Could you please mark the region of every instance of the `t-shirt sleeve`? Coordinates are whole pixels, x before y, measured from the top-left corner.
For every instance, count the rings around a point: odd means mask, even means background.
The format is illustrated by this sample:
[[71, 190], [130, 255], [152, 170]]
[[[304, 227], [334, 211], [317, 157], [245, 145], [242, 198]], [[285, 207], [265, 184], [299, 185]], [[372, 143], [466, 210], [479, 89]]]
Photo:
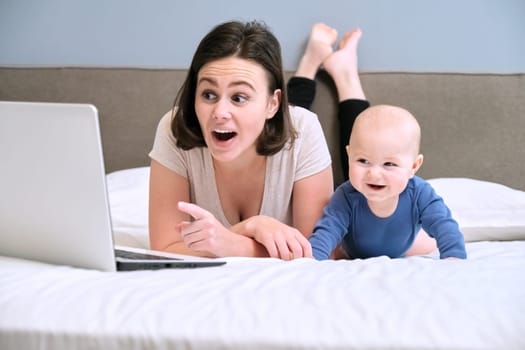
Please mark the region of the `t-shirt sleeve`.
[[298, 135], [295, 146], [297, 151], [298, 162], [294, 180], [296, 181], [320, 172], [331, 165], [331, 157], [325, 137], [320, 123], [316, 114], [301, 107], [291, 107], [290, 111], [292, 115]]
[[158, 162], [171, 170], [184, 177], [188, 178], [187, 167], [187, 162], [185, 158], [183, 150], [182, 150], [176, 146], [176, 141], [171, 131], [172, 111], [168, 111], [161, 119], [158, 124], [152, 149], [149, 154], [150, 158]]

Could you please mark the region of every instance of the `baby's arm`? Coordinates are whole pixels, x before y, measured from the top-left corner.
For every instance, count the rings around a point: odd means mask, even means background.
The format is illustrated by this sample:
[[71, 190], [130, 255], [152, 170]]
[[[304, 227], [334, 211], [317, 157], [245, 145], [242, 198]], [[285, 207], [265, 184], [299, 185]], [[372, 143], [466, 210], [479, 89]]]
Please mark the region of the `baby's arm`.
[[463, 235], [460, 230], [457, 221], [453, 218], [450, 210], [442, 199], [434, 190], [430, 184], [426, 183], [419, 197], [420, 216], [423, 229], [432, 237], [436, 239], [437, 244], [440, 254], [440, 259], [453, 258], [466, 259], [467, 257]]
[[314, 231], [309, 240], [312, 246], [312, 252], [314, 257], [318, 260], [323, 260], [328, 259], [336, 246], [341, 242], [349, 227], [351, 214], [351, 209], [346, 194], [350, 189], [349, 183], [345, 182], [337, 188], [326, 207], [324, 208], [322, 217], [318, 221], [315, 226]]

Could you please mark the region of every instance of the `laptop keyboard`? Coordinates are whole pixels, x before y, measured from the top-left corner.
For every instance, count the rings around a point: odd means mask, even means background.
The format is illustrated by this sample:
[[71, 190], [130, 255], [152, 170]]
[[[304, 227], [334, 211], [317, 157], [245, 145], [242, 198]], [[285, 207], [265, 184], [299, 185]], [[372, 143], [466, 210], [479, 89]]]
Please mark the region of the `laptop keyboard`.
[[182, 260], [176, 258], [157, 255], [145, 253], [143, 253], [128, 251], [117, 249], [115, 249], [115, 253], [116, 257], [125, 258], [125, 259], [144, 260]]

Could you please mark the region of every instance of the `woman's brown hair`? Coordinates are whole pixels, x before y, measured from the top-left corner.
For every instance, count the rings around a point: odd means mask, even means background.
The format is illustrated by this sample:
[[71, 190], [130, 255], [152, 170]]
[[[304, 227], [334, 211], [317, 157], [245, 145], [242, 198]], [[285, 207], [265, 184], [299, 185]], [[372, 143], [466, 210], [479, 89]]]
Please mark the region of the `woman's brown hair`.
[[282, 149], [288, 140], [295, 141], [296, 134], [291, 121], [282, 65], [281, 50], [279, 42], [264, 23], [257, 21], [244, 23], [236, 21], [221, 23], [210, 31], [201, 41], [194, 55], [186, 78], [176, 97], [174, 104], [174, 114], [171, 124], [171, 129], [178, 147], [187, 150], [196, 147], [207, 147], [195, 111], [195, 97], [198, 73], [203, 66], [209, 62], [233, 56], [256, 62], [262, 66], [267, 73], [269, 81], [269, 93], [273, 94], [276, 89], [281, 89], [281, 102], [279, 108], [274, 117], [266, 120], [263, 130], [257, 140], [256, 151], [261, 155], [273, 155]]

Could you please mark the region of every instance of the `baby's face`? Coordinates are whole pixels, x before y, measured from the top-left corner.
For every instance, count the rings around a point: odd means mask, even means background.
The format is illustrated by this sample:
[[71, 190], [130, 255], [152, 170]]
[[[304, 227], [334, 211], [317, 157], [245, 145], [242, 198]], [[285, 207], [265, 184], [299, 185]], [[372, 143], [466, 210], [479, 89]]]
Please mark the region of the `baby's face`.
[[414, 176], [422, 161], [422, 156], [417, 154], [417, 147], [409, 132], [405, 132], [402, 127], [380, 127], [368, 125], [364, 125], [353, 130], [350, 143], [347, 149], [349, 161], [349, 179], [354, 188], [363, 194], [369, 202], [386, 202], [397, 203], [397, 199], [400, 193], [404, 191], [410, 178]]

